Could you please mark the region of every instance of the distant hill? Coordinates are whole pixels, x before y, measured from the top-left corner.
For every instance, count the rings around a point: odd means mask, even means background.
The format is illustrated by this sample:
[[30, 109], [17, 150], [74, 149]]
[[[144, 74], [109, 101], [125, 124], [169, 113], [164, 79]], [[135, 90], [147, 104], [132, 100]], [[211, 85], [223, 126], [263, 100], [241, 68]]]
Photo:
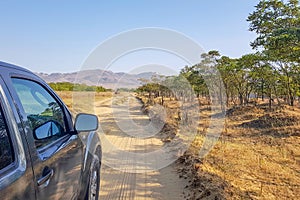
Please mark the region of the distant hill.
[[112, 89], [121, 88], [135, 88], [141, 85], [140, 79], [148, 79], [150, 80], [153, 75], [157, 74], [153, 72], [148, 72], [137, 74], [130, 74], [121, 72], [115, 73], [111, 71], [106, 71], [97, 69], [95, 70], [87, 70], [78, 72], [68, 73], [53, 73], [49, 74], [45, 73], [35, 73], [48, 83], [53, 82], [55, 83], [60, 82], [65, 82], [85, 84], [92, 86], [97, 85], [102, 86], [106, 88]]

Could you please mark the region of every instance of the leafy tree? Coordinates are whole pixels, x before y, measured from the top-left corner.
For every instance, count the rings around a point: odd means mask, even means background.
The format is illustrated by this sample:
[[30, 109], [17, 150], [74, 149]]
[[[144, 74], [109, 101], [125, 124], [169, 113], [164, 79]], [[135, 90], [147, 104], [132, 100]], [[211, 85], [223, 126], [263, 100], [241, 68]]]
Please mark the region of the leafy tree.
[[295, 94], [297, 94], [298, 86], [294, 84], [296, 82], [295, 77], [297, 77], [297, 68], [299, 67], [300, 51], [300, 8], [298, 0], [290, 0], [286, 2], [278, 0], [261, 0], [256, 7], [256, 10], [250, 14], [247, 20], [250, 22], [250, 26], [249, 30], [256, 32], [258, 36], [255, 41], [250, 44], [255, 49], [260, 49], [268, 60], [269, 64], [279, 72], [280, 78], [280, 82], [286, 89], [283, 91], [290, 105], [294, 105]]

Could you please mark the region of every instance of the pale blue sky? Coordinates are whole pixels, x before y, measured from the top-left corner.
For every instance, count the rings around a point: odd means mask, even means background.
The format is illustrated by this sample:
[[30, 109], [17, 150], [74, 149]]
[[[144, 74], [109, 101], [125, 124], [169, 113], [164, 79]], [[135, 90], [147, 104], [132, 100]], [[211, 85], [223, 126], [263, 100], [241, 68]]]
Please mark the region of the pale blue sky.
[[[0, 60], [16, 64], [37, 72], [69, 72], [79, 70], [84, 60], [95, 47], [108, 38], [121, 32], [133, 29], [147, 27], [158, 27], [170, 29], [183, 33], [194, 40], [206, 50], [218, 49], [224, 56], [237, 57], [252, 51], [249, 43], [255, 38], [255, 34], [248, 31], [249, 24], [245, 21], [249, 13], [253, 11], [259, 0], [204, 0], [185, 1], [175, 0], [153, 0], [144, 1], [140, 0], [118, 1], [76, 1], [72, 0], [26, 1], [8, 1], [2, 0], [0, 4], [0, 22], [1, 26], [0, 43]], [[150, 57], [149, 52], [145, 55], [131, 56], [117, 62], [112, 71], [127, 71], [134, 65], [140, 65], [152, 63], [171, 65], [178, 68], [183, 67], [184, 63], [179, 60], [163, 54]]]

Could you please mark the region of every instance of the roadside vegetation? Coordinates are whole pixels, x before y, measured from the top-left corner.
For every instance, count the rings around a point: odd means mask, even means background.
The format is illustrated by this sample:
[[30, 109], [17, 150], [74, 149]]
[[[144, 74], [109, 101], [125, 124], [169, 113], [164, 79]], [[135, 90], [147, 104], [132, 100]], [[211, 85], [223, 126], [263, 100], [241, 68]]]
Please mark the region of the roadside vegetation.
[[111, 89], [107, 89], [101, 86], [89, 86], [85, 84], [72, 83], [68, 82], [59, 82], [57, 83], [49, 83], [50, 87], [56, 91], [90, 91], [101, 92], [105, 92], [112, 91]]
[[[257, 33], [257, 38], [250, 44], [257, 53], [244, 55], [239, 58], [232, 58], [222, 55], [216, 50], [202, 54], [200, 63], [193, 66], [185, 66], [181, 71], [179, 76], [165, 77], [155, 77], [137, 89], [138, 94], [145, 104], [145, 106], [150, 108], [156, 104], [163, 106], [168, 114], [166, 121], [169, 127], [173, 127], [172, 134], [176, 134], [179, 125], [184, 120], [193, 120], [186, 117], [195, 118], [200, 117], [197, 135], [189, 150], [177, 161], [182, 164], [179, 170], [182, 177], [188, 179], [190, 183], [188, 187], [193, 193], [185, 195], [187, 199], [298, 199], [300, 192], [300, 38], [300, 9], [298, 0], [281, 1], [277, 0], [261, 0], [247, 19], [250, 25], [249, 30]], [[215, 100], [221, 107], [220, 111], [225, 115], [225, 126], [219, 139], [215, 146], [205, 158], [199, 158], [199, 151], [202, 146], [213, 116], [217, 114], [212, 111], [212, 104]], [[207, 80], [213, 81], [216, 95], [212, 98]], [[185, 109], [180, 109], [185, 105], [190, 106], [194, 114], [187, 114]], [[211, 69], [217, 69], [219, 74], [212, 73]]]
[[[199, 114], [200, 120], [198, 125], [197, 134], [189, 148], [178, 160], [178, 170], [181, 177], [190, 181], [187, 187], [191, 192], [186, 194], [186, 199], [297, 199], [300, 191], [300, 113], [299, 104], [293, 106], [285, 105], [280, 107], [275, 105], [271, 111], [268, 107], [267, 100], [258, 102], [257, 105], [238, 106], [228, 109], [225, 120], [225, 126], [217, 143], [205, 158], [199, 158], [199, 150], [203, 147], [203, 143], [206, 137], [207, 131], [212, 122], [211, 118], [213, 114], [205, 98], [200, 100], [202, 103], [197, 110], [191, 110], [194, 112], [193, 116], [197, 118], [196, 114]], [[166, 123], [163, 129], [164, 138], [164, 142], [170, 142], [174, 136], [179, 131], [179, 127], [183, 120], [180, 116], [182, 102], [173, 98], [165, 98], [164, 103], [164, 107], [167, 113]], [[152, 110], [155, 104], [161, 104], [161, 98], [155, 97], [153, 106], [149, 104], [149, 100], [147, 95], [140, 95], [140, 99], [144, 102], [147, 110]]]

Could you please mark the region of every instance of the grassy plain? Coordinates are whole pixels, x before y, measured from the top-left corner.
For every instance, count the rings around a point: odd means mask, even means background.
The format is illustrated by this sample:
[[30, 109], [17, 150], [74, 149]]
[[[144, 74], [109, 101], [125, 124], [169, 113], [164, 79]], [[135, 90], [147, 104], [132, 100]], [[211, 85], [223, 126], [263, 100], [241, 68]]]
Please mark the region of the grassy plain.
[[68, 107], [72, 113], [76, 114], [80, 112], [93, 113], [94, 113], [94, 103], [103, 101], [112, 97], [113, 93], [111, 92], [91, 92], [83, 91], [85, 92], [71, 91], [56, 91], [56, 92], [65, 103]]

